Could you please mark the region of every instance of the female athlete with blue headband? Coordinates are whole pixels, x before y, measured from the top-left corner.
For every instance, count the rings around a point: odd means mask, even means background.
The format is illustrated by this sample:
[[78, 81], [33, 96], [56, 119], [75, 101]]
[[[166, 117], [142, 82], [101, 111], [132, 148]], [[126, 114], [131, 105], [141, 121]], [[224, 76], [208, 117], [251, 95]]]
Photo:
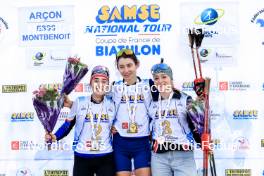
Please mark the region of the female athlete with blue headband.
[[204, 115], [203, 106], [203, 101], [202, 97], [198, 98], [198, 101], [195, 102], [200, 104], [199, 105], [192, 103], [194, 102], [191, 97], [186, 94], [175, 89], [173, 85], [173, 78], [172, 69], [167, 65], [162, 62], [154, 65], [151, 70], [154, 82], [159, 92], [158, 96], [154, 97], [149, 109], [149, 114], [153, 121], [152, 138], [153, 139], [152, 144], [151, 169], [153, 176], [171, 176], [175, 175], [180, 176], [193, 176], [197, 175], [195, 162], [193, 154], [194, 144], [194, 140], [199, 143], [201, 142], [201, 137], [203, 130]]

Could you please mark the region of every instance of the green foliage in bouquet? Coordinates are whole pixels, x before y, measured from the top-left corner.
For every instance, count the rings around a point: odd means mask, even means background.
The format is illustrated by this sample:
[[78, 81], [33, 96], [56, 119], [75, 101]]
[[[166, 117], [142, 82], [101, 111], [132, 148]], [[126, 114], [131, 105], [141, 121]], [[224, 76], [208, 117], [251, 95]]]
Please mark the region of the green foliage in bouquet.
[[48, 88], [48, 89], [44, 87], [40, 87], [39, 90], [34, 91], [33, 93], [35, 94], [36, 98], [36, 99], [49, 106], [53, 108], [57, 105], [57, 101], [59, 96], [59, 93], [57, 89], [55, 88]]

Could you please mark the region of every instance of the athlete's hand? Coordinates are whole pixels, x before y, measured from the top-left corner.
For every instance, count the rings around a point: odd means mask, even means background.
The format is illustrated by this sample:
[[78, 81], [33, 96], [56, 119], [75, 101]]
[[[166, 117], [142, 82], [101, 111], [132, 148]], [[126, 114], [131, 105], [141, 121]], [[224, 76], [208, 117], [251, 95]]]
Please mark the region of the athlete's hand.
[[116, 134], [118, 132], [114, 126], [112, 126], [111, 129], [112, 134]]
[[56, 141], [56, 136], [54, 134], [46, 132], [45, 137], [45, 142], [48, 143], [52, 141], [52, 142]]

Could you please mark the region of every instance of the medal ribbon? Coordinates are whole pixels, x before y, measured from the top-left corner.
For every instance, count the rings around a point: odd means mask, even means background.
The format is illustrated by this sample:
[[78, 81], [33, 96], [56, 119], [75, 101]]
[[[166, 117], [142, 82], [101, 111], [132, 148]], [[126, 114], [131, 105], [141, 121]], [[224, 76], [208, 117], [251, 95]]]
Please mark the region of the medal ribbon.
[[133, 123], [135, 122], [135, 118], [137, 105], [138, 87], [137, 83], [135, 84], [136, 88], [134, 96], [134, 101], [133, 103], [134, 107], [133, 105], [133, 110], [131, 110], [130, 101], [128, 95], [127, 89], [127, 85], [124, 84], [123, 87], [123, 95], [124, 93], [126, 103], [129, 116], [129, 121]]
[[[158, 106], [159, 104], [158, 109], [158, 117], [160, 118], [158, 118], [160, 121], [159, 126], [160, 127], [159, 132], [160, 135], [158, 136], [162, 136], [163, 129], [162, 126], [162, 122], [164, 122], [160, 119], [162, 119], [161, 115], [162, 113], [162, 103], [161, 96], [159, 93]], [[172, 91], [169, 96], [169, 97], [166, 102], [166, 107], [163, 118], [165, 118], [167, 117], [168, 112], [171, 100], [173, 95], [173, 91]]]
[[96, 133], [98, 130], [100, 124], [103, 111], [103, 109], [104, 99], [100, 104], [100, 111], [99, 111], [96, 125], [94, 125], [94, 115], [92, 111], [92, 105], [93, 103], [91, 102], [91, 98], [88, 104], [88, 114], [91, 115], [91, 119], [92, 135], [92, 139], [96, 139]]

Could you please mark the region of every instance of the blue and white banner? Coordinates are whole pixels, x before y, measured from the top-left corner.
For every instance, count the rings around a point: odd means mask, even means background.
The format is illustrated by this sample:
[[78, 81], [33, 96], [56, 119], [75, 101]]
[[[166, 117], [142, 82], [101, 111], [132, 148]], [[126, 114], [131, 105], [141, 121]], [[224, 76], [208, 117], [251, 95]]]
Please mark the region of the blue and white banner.
[[39, 46], [60, 45], [73, 45], [74, 41], [74, 35], [73, 31], [74, 27], [73, 6], [43, 6], [41, 7], [23, 7], [19, 8], [18, 14], [19, 30], [19, 42], [21, 46]]
[[167, 33], [171, 34], [173, 26], [171, 22], [162, 17], [162, 13], [165, 13], [166, 9], [159, 5], [150, 3], [146, 4], [139, 4], [127, 5], [122, 3], [116, 4], [118, 5], [106, 4], [101, 6], [97, 6], [95, 11], [93, 11], [92, 16], [92, 20], [88, 20], [84, 28], [85, 33], [90, 42], [92, 41], [95, 54], [98, 57], [115, 56], [118, 50], [125, 48], [129, 48], [134, 50], [135, 54], [139, 56], [150, 56], [152, 55], [157, 56], [161, 56], [161, 39], [163, 34]]
[[240, 42], [239, 21], [239, 4], [236, 2], [228, 2], [194, 3], [188, 3], [182, 3], [180, 8], [181, 16], [181, 40], [183, 44], [187, 45], [189, 41], [188, 38], [188, 29], [196, 28], [197, 29], [199, 28], [203, 30], [204, 36], [202, 47], [199, 52], [199, 53], [205, 64], [213, 65], [226, 66], [233, 66], [238, 62], [236, 62], [238, 55], [237, 49]]
[[[209, 45], [237, 45], [239, 42], [239, 3], [235, 2], [222, 2], [200, 3], [202, 2], [196, 3], [192, 3], [182, 3], [180, 8], [181, 16], [181, 31], [183, 34], [183, 36], [186, 36], [186, 29], [191, 28], [202, 28], [205, 35], [205, 39], [203, 40], [203, 44], [208, 46]], [[184, 40], [187, 42], [189, 40]]]

